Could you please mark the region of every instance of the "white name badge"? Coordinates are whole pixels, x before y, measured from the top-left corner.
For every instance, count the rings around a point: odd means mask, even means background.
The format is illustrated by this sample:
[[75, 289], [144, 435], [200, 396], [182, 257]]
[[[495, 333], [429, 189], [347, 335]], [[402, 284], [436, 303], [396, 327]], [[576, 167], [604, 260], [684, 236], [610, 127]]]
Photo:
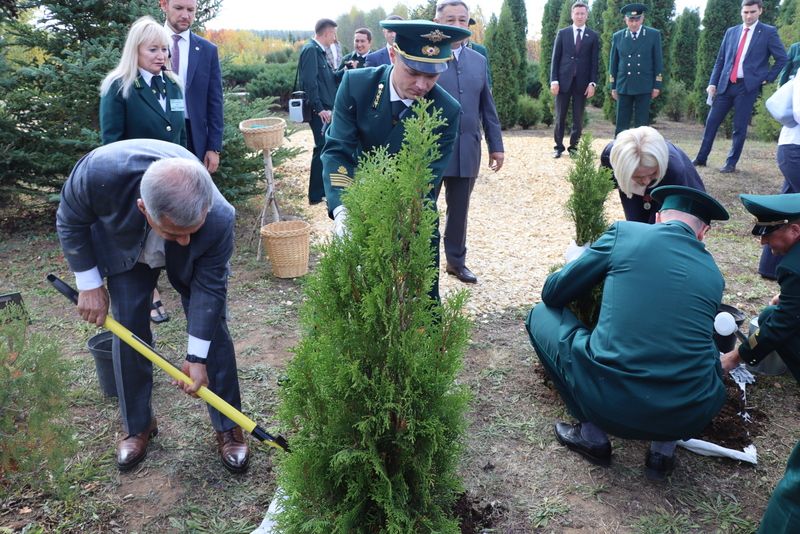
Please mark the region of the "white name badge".
[[170, 99], [170, 110], [177, 112], [185, 112], [185, 104], [184, 99]]

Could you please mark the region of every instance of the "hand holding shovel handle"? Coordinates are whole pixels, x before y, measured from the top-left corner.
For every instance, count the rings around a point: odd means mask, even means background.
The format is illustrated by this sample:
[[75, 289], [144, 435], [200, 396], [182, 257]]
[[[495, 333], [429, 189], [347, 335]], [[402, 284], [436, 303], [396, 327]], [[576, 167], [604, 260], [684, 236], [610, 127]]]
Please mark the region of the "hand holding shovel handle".
[[[253, 421], [203, 385], [197, 392], [197, 395], [209, 404], [259, 440], [270, 446], [289, 452], [288, 442], [281, 436], [274, 437], [261, 428]], [[192, 385], [192, 380], [180, 370], [168, 361], [151, 347], [118, 322], [108, 315], [103, 326], [115, 334], [123, 342], [127, 344], [168, 374], [174, 379]], [[77, 305], [79, 292], [53, 274], [48, 274], [47, 279], [57, 290]]]

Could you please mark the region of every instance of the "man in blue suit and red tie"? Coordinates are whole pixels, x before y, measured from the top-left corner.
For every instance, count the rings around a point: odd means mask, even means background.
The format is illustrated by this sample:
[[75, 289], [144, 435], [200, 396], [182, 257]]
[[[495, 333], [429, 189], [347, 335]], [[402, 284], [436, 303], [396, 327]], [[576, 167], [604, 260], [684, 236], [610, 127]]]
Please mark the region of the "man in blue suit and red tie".
[[223, 133], [223, 99], [221, 70], [216, 45], [189, 31], [195, 19], [197, 8], [197, 0], [160, 0], [160, 6], [166, 17], [166, 27], [172, 36], [171, 59], [171, 67], [174, 73], [182, 79], [184, 88], [186, 127], [188, 139], [188, 148], [204, 165], [212, 175], [218, 169]]
[[[701, 146], [693, 163], [697, 166], [705, 166], [718, 129], [730, 109], [734, 108], [732, 145], [724, 166], [718, 170], [722, 173], [734, 173], [741, 154], [754, 104], [760, 92], [760, 86], [774, 81], [787, 61], [785, 50], [775, 27], [758, 22], [763, 9], [761, 0], [743, 0], [741, 11], [743, 24], [729, 28], [726, 32], [712, 71], [707, 91], [713, 100], [706, 124]], [[770, 56], [774, 59], [773, 66], [768, 65]]]

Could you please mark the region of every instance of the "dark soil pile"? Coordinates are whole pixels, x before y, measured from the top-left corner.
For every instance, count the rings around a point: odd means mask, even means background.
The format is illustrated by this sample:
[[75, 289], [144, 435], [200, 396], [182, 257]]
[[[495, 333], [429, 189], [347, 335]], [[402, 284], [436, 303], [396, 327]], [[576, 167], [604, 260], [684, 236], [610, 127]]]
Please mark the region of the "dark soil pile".
[[748, 409], [749, 421], [742, 416], [746, 409], [743, 392], [731, 377], [726, 374], [723, 380], [727, 394], [727, 400], [720, 411], [698, 438], [730, 449], [741, 450], [752, 443], [752, 436], [760, 427], [763, 411]]
[[460, 530], [462, 534], [479, 534], [486, 529], [492, 529], [494, 523], [502, 517], [506, 510], [504, 506], [494, 503], [490, 503], [482, 504], [467, 493], [462, 493], [456, 502], [453, 510], [455, 517], [459, 520]]

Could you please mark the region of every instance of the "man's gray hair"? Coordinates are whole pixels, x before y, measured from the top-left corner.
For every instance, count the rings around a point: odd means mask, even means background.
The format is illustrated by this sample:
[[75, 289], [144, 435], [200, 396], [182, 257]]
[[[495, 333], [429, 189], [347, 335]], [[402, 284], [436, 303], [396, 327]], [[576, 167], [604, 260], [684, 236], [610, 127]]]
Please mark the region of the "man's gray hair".
[[172, 223], [183, 228], [190, 228], [201, 223], [212, 206], [215, 187], [209, 173], [199, 161], [182, 158], [167, 158], [152, 163], [144, 174], [140, 184], [140, 196], [149, 215], [155, 222], [161, 224], [163, 216], [167, 215]]
[[469, 14], [469, 8], [464, 0], [438, 0], [436, 7], [436, 13], [439, 14], [445, 7], [453, 5], [459, 5], [464, 7]]

